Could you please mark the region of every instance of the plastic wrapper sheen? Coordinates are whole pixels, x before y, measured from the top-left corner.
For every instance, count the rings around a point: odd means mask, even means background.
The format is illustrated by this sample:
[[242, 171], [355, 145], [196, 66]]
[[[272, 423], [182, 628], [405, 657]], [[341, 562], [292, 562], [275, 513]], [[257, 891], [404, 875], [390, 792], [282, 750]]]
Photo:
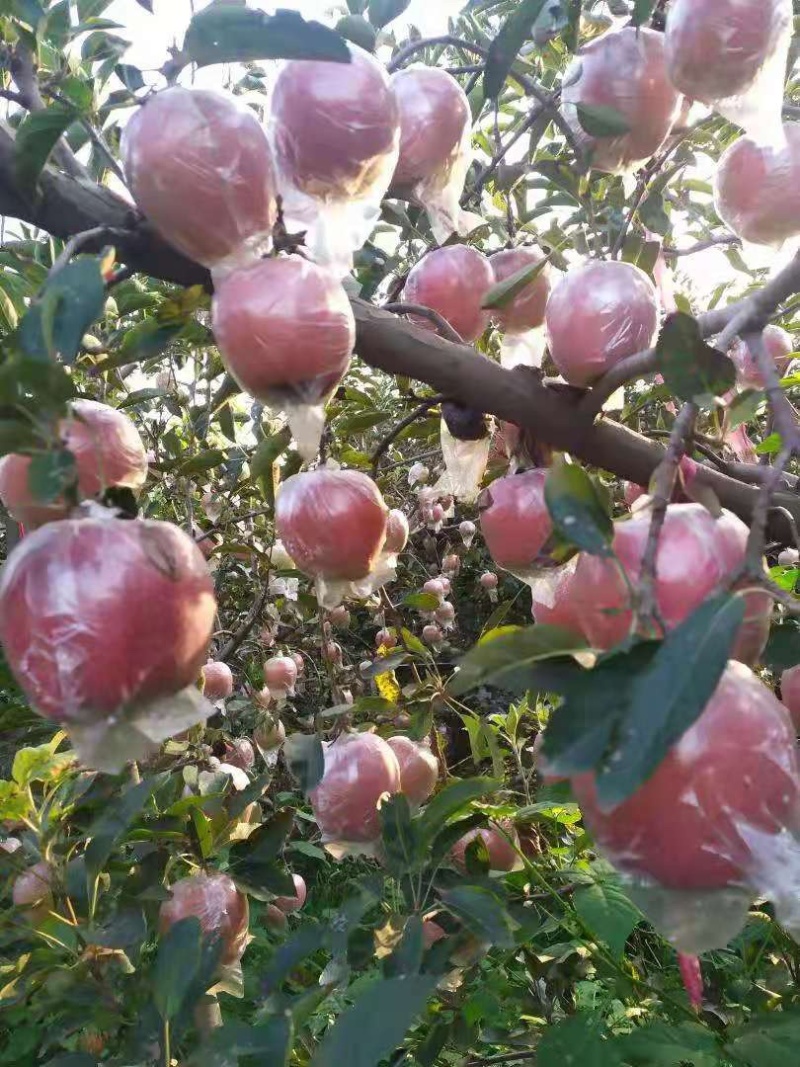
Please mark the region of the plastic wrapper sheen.
[[385, 70], [371, 55], [351, 44], [351, 64], [295, 60], [282, 65], [272, 90], [270, 131], [274, 148], [287, 227], [291, 232], [306, 231], [306, 244], [315, 260], [342, 278], [352, 267], [352, 252], [362, 246], [374, 226], [397, 163], [400, 135], [399, 110]]
[[125, 521], [103, 516], [48, 524], [24, 539], [11, 555], [0, 577], [0, 637], [9, 665], [32, 706], [44, 717], [64, 724], [83, 763], [101, 770], [119, 770], [127, 761], [139, 758], [164, 739], [203, 720], [213, 709], [194, 686], [205, 662], [216, 610], [213, 585], [203, 556], [187, 534], [171, 524], [143, 520]]
[[248, 940], [249, 907], [247, 897], [238, 890], [230, 877], [221, 873], [200, 873], [180, 880], [171, 886], [171, 897], [161, 905], [159, 916], [159, 926], [162, 937], [176, 922], [193, 917], [198, 919], [203, 933], [208, 938], [219, 938], [222, 944], [221, 964], [228, 966], [238, 963], [245, 950]]
[[228, 93], [175, 86], [150, 98], [130, 121], [123, 134], [122, 150], [126, 176], [137, 204], [160, 234], [179, 251], [219, 274], [258, 257], [269, 249], [276, 212], [276, 179], [267, 135], [254, 113]]
[[294, 256], [264, 260], [228, 274], [216, 290], [213, 309], [214, 332], [224, 361], [231, 374], [249, 394], [274, 409], [285, 411], [300, 451], [307, 460], [317, 453], [324, 424], [324, 406], [348, 370], [355, 340], [355, 322], [350, 302], [341, 283], [316, 265]]

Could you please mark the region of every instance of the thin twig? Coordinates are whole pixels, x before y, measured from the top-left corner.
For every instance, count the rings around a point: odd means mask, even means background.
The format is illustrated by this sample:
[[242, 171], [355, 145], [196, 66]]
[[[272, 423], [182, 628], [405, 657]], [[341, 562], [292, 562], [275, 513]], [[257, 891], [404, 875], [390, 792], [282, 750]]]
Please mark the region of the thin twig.
[[373, 476], [377, 474], [381, 460], [387, 452], [391, 445], [404, 430], [418, 419], [427, 414], [431, 408], [441, 403], [447, 399], [444, 395], [439, 394], [424, 401], [408, 415], [394, 426], [392, 430], [381, 441], [372, 456], [372, 464]]
[[51, 279], [57, 275], [83, 247], [91, 243], [112, 240], [116, 237], [130, 237], [129, 231], [123, 231], [103, 226], [99, 226], [92, 229], [76, 234], [68, 240], [62, 251], [54, 262], [50, 272]]
[[226, 662], [237, 652], [255, 626], [268, 598], [269, 592], [269, 580], [266, 580], [247, 617], [218, 655], [219, 660]]
[[741, 240], [737, 237], [733, 235], [724, 235], [717, 237], [708, 239], [697, 243], [685, 249], [680, 249], [668, 246], [662, 247], [662, 252], [665, 258], [677, 258], [689, 256], [715, 247], [726, 246], [741, 246]]
[[464, 343], [461, 337], [444, 317], [433, 309], [424, 306], [401, 302], [394, 302], [383, 305], [382, 310], [401, 315], [421, 317], [427, 319], [436, 326], [439, 333], [446, 339], [458, 344]]

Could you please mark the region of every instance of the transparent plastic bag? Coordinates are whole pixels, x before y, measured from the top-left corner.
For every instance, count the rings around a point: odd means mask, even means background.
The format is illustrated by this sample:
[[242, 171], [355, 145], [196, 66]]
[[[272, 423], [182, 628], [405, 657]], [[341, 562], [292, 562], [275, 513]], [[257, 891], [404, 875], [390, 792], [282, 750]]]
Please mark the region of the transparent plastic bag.
[[508, 370], [518, 366], [541, 368], [546, 347], [546, 340], [542, 329], [545, 319], [546, 306], [551, 292], [550, 271], [545, 257], [534, 248], [504, 249], [489, 258], [495, 285], [508, 280], [521, 271], [531, 268], [539, 268], [540, 272], [528, 282], [522, 290], [502, 306], [491, 309], [491, 317], [504, 336], [501, 347], [500, 360], [502, 366]]
[[413, 65], [392, 75], [391, 85], [399, 106], [401, 133], [399, 157], [393, 180], [394, 190], [411, 196], [425, 208], [436, 243], [443, 244], [454, 233], [465, 236], [484, 220], [461, 210], [460, 201], [471, 158], [471, 131], [472, 115], [468, 99], [458, 82], [446, 71], [421, 65]]
[[370, 733], [346, 733], [324, 746], [325, 768], [322, 780], [310, 794], [312, 808], [324, 842], [336, 856], [358, 852], [374, 855], [381, 830], [378, 804], [384, 796], [399, 792], [401, 780], [399, 763], [393, 750], [382, 738]]
[[782, 113], [784, 85], [793, 24], [792, 0], [674, 0], [669, 9], [665, 39], [667, 67], [672, 83], [688, 97], [708, 105], [763, 143], [782, 141]]
[[[442, 316], [465, 343], [471, 343], [481, 335], [488, 325], [489, 313], [482, 308], [486, 295], [493, 285], [493, 275], [489, 260], [478, 250], [466, 245], [451, 245], [428, 252], [411, 270], [403, 291], [403, 302], [432, 309]], [[420, 316], [412, 316], [411, 321], [422, 328], [437, 332], [436, 324]]]
[[276, 212], [276, 180], [269, 140], [254, 113], [232, 95], [222, 92], [174, 86], [149, 98], [127, 125], [123, 133], [122, 152], [128, 184], [141, 210], [165, 239], [182, 253], [218, 273], [256, 259], [269, 249]]
[[274, 150], [286, 224], [290, 232], [306, 231], [306, 245], [314, 259], [340, 278], [352, 269], [353, 251], [361, 247], [374, 227], [397, 163], [400, 134], [398, 106], [384, 68], [366, 51], [350, 44], [351, 64], [298, 60], [283, 64], [272, 90], [270, 132]]
[[762, 144], [750, 137], [742, 137], [729, 146], [720, 158], [714, 180], [714, 203], [718, 215], [737, 236], [748, 242], [778, 248], [788, 239], [795, 238], [800, 234], [800, 123], [792, 122], [784, 126], [781, 142]]
[[452, 436], [443, 418], [441, 423], [440, 434], [441, 447], [446, 470], [433, 488], [437, 496], [450, 495], [461, 502], [470, 503], [476, 500], [479, 494], [488, 463], [491, 446], [491, 433], [478, 440], [460, 440]]
[[554, 288], [547, 305], [546, 324], [551, 355], [558, 369], [569, 384], [585, 388], [592, 384], [623, 359], [650, 348], [656, 336], [659, 320], [658, 302], [654, 285], [646, 274], [631, 264], [614, 261], [591, 261], [569, 271]]
[[[70, 416], [59, 423], [59, 434], [62, 444], [74, 457], [77, 470], [78, 494], [83, 499], [90, 499], [113, 487], [140, 490], [145, 483], [148, 471], [147, 453], [135, 425], [123, 412], [91, 400], [80, 399], [70, 402]], [[32, 495], [27, 480], [32, 457], [11, 453], [0, 459], [0, 498], [12, 517], [30, 530], [47, 522], [67, 518], [70, 509], [67, 501], [60, 497], [48, 503], [37, 501]]]
[[249, 394], [272, 408], [285, 411], [301, 455], [308, 461], [316, 455], [324, 425], [324, 406], [348, 370], [355, 342], [355, 321], [349, 298], [340, 282], [314, 264], [296, 256], [267, 259], [228, 274], [216, 289], [213, 307], [213, 324], [216, 339], [228, 371]]
[[[593, 168], [612, 173], [621, 173], [634, 169], [656, 153], [668, 136], [680, 112], [681, 97], [668, 78], [662, 34], [645, 28], [624, 27], [613, 29], [583, 47], [564, 75], [562, 95], [562, 111], [580, 146], [587, 151]], [[591, 120], [581, 108], [610, 108], [621, 116], [628, 128], [625, 133], [593, 136], [582, 125], [581, 118], [588, 124]]]
[[280, 486], [276, 503], [276, 526], [277, 534], [299, 570], [316, 581], [319, 603], [326, 608], [335, 608], [355, 588], [371, 585], [376, 579], [376, 567], [386, 564], [382, 557], [387, 535], [389, 511], [377, 486], [368, 476], [360, 472], [325, 467], [291, 476]]
[[622, 873], [637, 902], [680, 952], [695, 954], [724, 946], [744, 924], [748, 902], [763, 895], [775, 902], [779, 919], [793, 932], [800, 926], [800, 911], [797, 904], [800, 875], [800, 779], [794, 730], [783, 706], [748, 668], [732, 660], [701, 717], [690, 727], [643, 786], [623, 803], [610, 808], [600, 805], [593, 773], [579, 775], [572, 784], [586, 823], [602, 851]]
[[206, 658], [216, 611], [213, 585], [204, 558], [189, 536], [172, 524], [147, 520], [122, 521], [108, 514], [48, 524], [28, 536], [13, 551], [0, 576], [0, 637], [9, 665], [32, 706], [43, 717], [64, 724], [82, 760], [100, 770], [119, 771], [129, 760], [141, 758], [157, 743], [213, 714], [213, 707], [194, 687]]
[[552, 534], [552, 522], [545, 501], [544, 492], [548, 473], [546, 469], [532, 469], [519, 474], [510, 475], [495, 480], [484, 491], [479, 500], [481, 530], [488, 550], [496, 564], [524, 581], [537, 576], [546, 564], [546, 557], [542, 554]]

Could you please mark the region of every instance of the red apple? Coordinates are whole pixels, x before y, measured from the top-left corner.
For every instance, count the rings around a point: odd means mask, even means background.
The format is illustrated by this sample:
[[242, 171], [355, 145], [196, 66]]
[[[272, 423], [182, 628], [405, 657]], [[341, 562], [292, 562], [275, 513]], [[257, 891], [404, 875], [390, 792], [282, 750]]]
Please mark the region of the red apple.
[[545, 264], [539, 274], [520, 291], [511, 301], [501, 308], [492, 309], [491, 316], [505, 333], [522, 333], [539, 327], [544, 323], [546, 307], [551, 290], [550, 273], [544, 256], [536, 249], [524, 247], [501, 251], [491, 256], [489, 261], [493, 272], [495, 284], [506, 280], [524, 269], [540, 264]]
[[276, 505], [276, 526], [278, 534], [300, 570], [310, 576], [331, 579], [354, 580], [364, 578], [371, 572], [385, 543], [388, 510], [376, 485], [368, 476], [360, 472], [320, 468], [292, 476], [283, 483], [278, 493]]
[[323, 779], [310, 795], [315, 818], [326, 841], [368, 843], [374, 842], [380, 835], [379, 801], [386, 794], [393, 794], [400, 791], [400, 768], [394, 752], [386, 742], [376, 735], [368, 733], [343, 734], [325, 747], [325, 769]]
[[[494, 278], [489, 260], [477, 249], [464, 245], [450, 245], [433, 251], [424, 256], [409, 273], [403, 294], [403, 301], [429, 308], [439, 313], [465, 342], [472, 342], [485, 330], [489, 316], [482, 306], [487, 293], [493, 284]], [[435, 331], [437, 327], [427, 319], [413, 317], [412, 321], [418, 326]]]
[[229, 875], [216, 872], [211, 874], [201, 873], [183, 878], [172, 885], [170, 899], [162, 903], [159, 914], [159, 929], [162, 936], [177, 922], [190, 917], [197, 917], [205, 937], [219, 937], [223, 947], [221, 963], [233, 964], [241, 958], [247, 943], [249, 912], [247, 897], [238, 890]]
[[555, 287], [547, 305], [546, 319], [551, 355], [558, 369], [569, 384], [582, 387], [590, 385], [623, 359], [649, 348], [655, 339], [659, 317], [656, 291], [648, 276], [632, 264], [615, 261], [592, 261], [570, 271]]
[[391, 87], [398, 103], [401, 133], [399, 158], [393, 180], [393, 186], [404, 187], [434, 182], [440, 187], [445, 185], [460, 154], [466, 133], [473, 121], [468, 99], [458, 82], [446, 70], [415, 65], [392, 74]]
[[552, 523], [545, 501], [544, 492], [548, 471], [543, 469], [532, 469], [522, 474], [509, 476], [495, 480], [481, 495], [479, 501], [481, 530], [490, 554], [497, 565], [513, 572], [527, 573], [535, 567], [538, 557], [552, 534]]
[[201, 674], [204, 694], [210, 701], [217, 701], [231, 696], [234, 684], [232, 671], [226, 663], [217, 661], [210, 661], [202, 667]]
[[[84, 499], [95, 497], [108, 488], [140, 489], [145, 484], [148, 468], [146, 452], [136, 427], [125, 414], [104, 404], [89, 400], [74, 400], [71, 405], [71, 416], [61, 421], [59, 431], [62, 443], [72, 454], [76, 463], [79, 496]], [[28, 477], [31, 457], [11, 453], [0, 460], [0, 499], [14, 519], [31, 529], [50, 521], [66, 518], [70, 507], [62, 497], [47, 504], [37, 501], [29, 488]]]
[[82, 724], [124, 715], [125, 710], [173, 694], [195, 682], [204, 663], [216, 612], [213, 585], [203, 556], [189, 536], [171, 524], [146, 520], [123, 521], [110, 516], [50, 523], [24, 539], [6, 563], [0, 581], [0, 639], [10, 666], [32, 705], [47, 719]]
[[423, 804], [434, 792], [438, 780], [439, 764], [429, 745], [417, 743], [405, 736], [399, 735], [388, 739], [387, 743], [397, 758], [400, 770], [400, 790], [414, 806]]
[[275, 219], [275, 177], [268, 137], [254, 112], [228, 93], [174, 86], [149, 98], [125, 127], [122, 149], [127, 180], [138, 205], [164, 239], [190, 258], [211, 267], [250, 246], [256, 251], [267, 245]]

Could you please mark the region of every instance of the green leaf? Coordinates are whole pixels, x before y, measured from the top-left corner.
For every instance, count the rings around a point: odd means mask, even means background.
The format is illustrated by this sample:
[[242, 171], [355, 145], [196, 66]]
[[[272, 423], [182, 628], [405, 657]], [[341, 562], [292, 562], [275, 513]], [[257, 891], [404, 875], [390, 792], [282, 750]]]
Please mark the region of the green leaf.
[[501, 782], [493, 779], [477, 777], [453, 782], [438, 793], [428, 804], [419, 819], [420, 834], [427, 841], [433, 839], [451, 817], [467, 808], [472, 802], [495, 792], [501, 788]]
[[29, 817], [31, 804], [26, 793], [22, 792], [20, 788], [15, 782], [0, 780], [0, 820], [16, 820]]
[[380, 29], [392, 21], [407, 10], [410, 4], [410, 0], [369, 0], [368, 13], [369, 19], [373, 26]]
[[772, 672], [779, 673], [797, 665], [800, 661], [800, 628], [796, 621], [792, 620], [772, 627], [768, 643], [763, 658], [764, 663]]
[[85, 855], [87, 869], [95, 876], [101, 871], [112, 852], [128, 831], [156, 790], [168, 780], [169, 775], [165, 773], [144, 780], [130, 787], [108, 805], [100, 817], [91, 825], [86, 833], [89, 842]]
[[39, 0], [11, 0], [10, 6], [12, 14], [31, 29], [34, 33], [37, 31], [39, 24], [45, 16], [45, 12]]
[[60, 104], [53, 104], [43, 110], [30, 113], [21, 122], [16, 134], [14, 145], [14, 169], [18, 185], [22, 190], [29, 191], [31, 198], [51, 154], [62, 135], [75, 119], [75, 112], [71, 107]]
[[529, 39], [532, 27], [548, 0], [521, 0], [507, 19], [490, 46], [485, 69], [483, 84], [484, 94], [487, 99], [496, 99], [502, 91], [506, 79], [521, 48]]
[[100, 268], [100, 260], [95, 257], [84, 257], [68, 264], [48, 280], [20, 324], [17, 337], [22, 350], [34, 359], [42, 360], [48, 357], [71, 364], [78, 353], [85, 333], [103, 311], [106, 299], [106, 292]]
[[409, 594], [403, 600], [403, 605], [413, 610], [424, 612], [433, 612], [440, 606], [440, 598], [433, 594], [424, 592]]
[[69, 488], [76, 485], [78, 474], [75, 458], [71, 452], [64, 450], [45, 453], [40, 453], [33, 456], [27, 472], [28, 488], [35, 499], [43, 504], [51, 503], [63, 497]]
[[134, 93], [143, 88], [145, 84], [142, 73], [137, 67], [127, 64], [118, 64], [115, 68], [115, 73], [123, 83], [129, 91]]
[[288, 940], [281, 945], [270, 959], [261, 978], [263, 993], [268, 996], [277, 989], [287, 976], [299, 966], [302, 962], [321, 948], [325, 942], [326, 928], [312, 920], [302, 927]]
[[518, 927], [500, 897], [486, 887], [469, 885], [459, 885], [450, 889], [441, 891], [440, 896], [445, 905], [456, 914], [473, 933], [499, 947], [512, 948], [515, 943], [515, 931]]
[[216, 449], [210, 449], [188, 459], [178, 467], [178, 473], [183, 475], [203, 473], [220, 466], [227, 460], [227, 454], [224, 450]]
[[765, 401], [765, 397], [763, 391], [752, 389], [746, 389], [735, 396], [728, 407], [727, 418], [729, 428], [733, 430], [754, 420], [758, 410]]
[[26, 747], [18, 750], [14, 758], [12, 769], [12, 776], [15, 782], [21, 787], [26, 787], [33, 782], [47, 782], [75, 760], [75, 755], [71, 752], [58, 753], [52, 741], [36, 747]]
[[688, 314], [679, 311], [669, 316], [663, 326], [657, 342], [658, 364], [666, 384], [674, 396], [684, 401], [694, 401], [702, 406], [709, 406], [715, 399], [734, 387], [736, 379], [736, 370], [732, 361], [723, 353], [709, 346], [703, 341], [698, 323]]
[[416, 1019], [424, 1010], [436, 987], [439, 978], [432, 976], [409, 976], [376, 981], [364, 990], [327, 1033], [311, 1061], [311, 1067], [374, 1067], [401, 1045], [408, 1031]]
[[800, 1043], [800, 1012], [785, 1009], [772, 1015], [761, 1015], [742, 1028], [728, 1047], [738, 1060], [742, 1061], [752, 1067], [785, 1067], [793, 1061]]
[[401, 876], [409, 872], [417, 870], [424, 856], [424, 847], [418, 824], [413, 821], [408, 799], [400, 792], [392, 796], [382, 802], [379, 811], [385, 857], [389, 870]]
[[536, 1067], [563, 1067], [582, 1064], [586, 1067], [620, 1067], [620, 1060], [610, 1042], [602, 1041], [602, 1023], [584, 1015], [577, 1015], [554, 1026], [548, 1026], [545, 1030], [536, 1051]]
[[274, 464], [290, 445], [292, 440], [290, 427], [286, 426], [274, 435], [267, 437], [260, 441], [250, 461], [250, 478], [257, 483], [262, 493], [270, 506], [274, 505], [275, 489]]
[[664, 196], [659, 192], [651, 192], [643, 201], [638, 209], [638, 216], [643, 226], [654, 233], [664, 236], [669, 233], [671, 226], [671, 220], [665, 209]]
[[173, 1019], [181, 1009], [200, 970], [202, 959], [202, 932], [200, 922], [195, 916], [180, 920], [161, 938], [152, 976], [154, 1002], [160, 1015], [165, 1021]]
[[549, 471], [545, 486], [545, 501], [556, 531], [568, 542], [593, 555], [608, 557], [612, 555], [613, 521], [593, 480], [583, 468], [561, 457], [554, 462]]
[[[630, 1067], [673, 1067], [677, 1064], [691, 1064], [695, 1067], [718, 1067], [723, 1061], [713, 1029], [699, 1024], [688, 1022], [675, 1025], [659, 1020], [647, 1024], [615, 1039], [614, 1046], [618, 1056], [617, 1063], [623, 1062]], [[749, 1060], [750, 1067], [769, 1067], [771, 1061]], [[785, 1052], [780, 1067], [785, 1067], [787, 1061]]]
[[170, 396], [169, 390], [162, 389], [154, 387], [147, 387], [135, 391], [131, 393], [117, 405], [120, 410], [140, 404], [151, 400], [160, 399]]
[[230, 855], [231, 863], [234, 865], [245, 860], [262, 863], [274, 860], [282, 853], [287, 838], [293, 826], [294, 818], [292, 810], [284, 810], [271, 817], [244, 841], [236, 844], [231, 848]]
[[343, 39], [332, 30], [315, 21], [307, 21], [294, 11], [280, 10], [274, 15], [267, 15], [262, 11], [215, 2], [192, 17], [185, 39], [182, 58], [187, 63], [193, 62], [201, 66], [220, 63], [247, 62], [270, 59], [303, 59], [350, 63], [350, 53]]
[[722, 594], [706, 601], [679, 626], [667, 634], [648, 666], [633, 678], [625, 715], [619, 726], [619, 741], [597, 777], [598, 798], [601, 805], [611, 807], [623, 802], [645, 783], [657, 768], [670, 749], [699, 718], [716, 688], [728, 662], [730, 651], [745, 615], [745, 602], [742, 596]]
[[638, 27], [644, 25], [650, 18], [656, 6], [656, 0], [635, 0], [632, 16], [632, 23]]
[[528, 672], [539, 662], [553, 658], [562, 657], [587, 648], [585, 640], [562, 628], [543, 625], [500, 632], [498, 636], [487, 635], [460, 661], [458, 670], [452, 677], [448, 686], [449, 690], [456, 695], [461, 695], [480, 685], [491, 684], [502, 686], [520, 683], [523, 689], [527, 688]]
[[335, 27], [336, 32], [346, 40], [352, 42], [372, 54], [375, 50], [377, 35], [377, 31], [362, 15], [348, 14], [339, 19]]
[[494, 285], [487, 294], [482, 305], [484, 309], [494, 309], [506, 307], [529, 285], [542, 273], [549, 261], [549, 256], [543, 258], [540, 262], [527, 265], [510, 276]]
[[320, 739], [315, 735], [293, 734], [286, 738], [283, 749], [284, 757], [291, 773], [298, 782], [303, 792], [307, 794], [317, 786], [322, 779], [325, 767], [324, 752]]
[[607, 943], [616, 957], [623, 955], [627, 938], [642, 919], [641, 913], [625, 894], [617, 882], [603, 880], [579, 889], [574, 894], [573, 901], [579, 916], [590, 930], [601, 940]]
[[252, 1026], [239, 1020], [230, 1021], [214, 1032], [198, 1052], [195, 1059], [191, 1060], [192, 1067], [230, 1067], [230, 1063], [252, 1062], [241, 1057], [257, 1057], [257, 1062], [272, 1067], [286, 1067], [289, 1061], [293, 1040], [293, 1026], [291, 1017], [288, 1013], [271, 1017], [266, 1023]]
[[601, 138], [620, 136], [630, 132], [630, 126], [625, 116], [611, 106], [577, 103], [576, 108], [577, 118], [583, 130], [592, 137]]

